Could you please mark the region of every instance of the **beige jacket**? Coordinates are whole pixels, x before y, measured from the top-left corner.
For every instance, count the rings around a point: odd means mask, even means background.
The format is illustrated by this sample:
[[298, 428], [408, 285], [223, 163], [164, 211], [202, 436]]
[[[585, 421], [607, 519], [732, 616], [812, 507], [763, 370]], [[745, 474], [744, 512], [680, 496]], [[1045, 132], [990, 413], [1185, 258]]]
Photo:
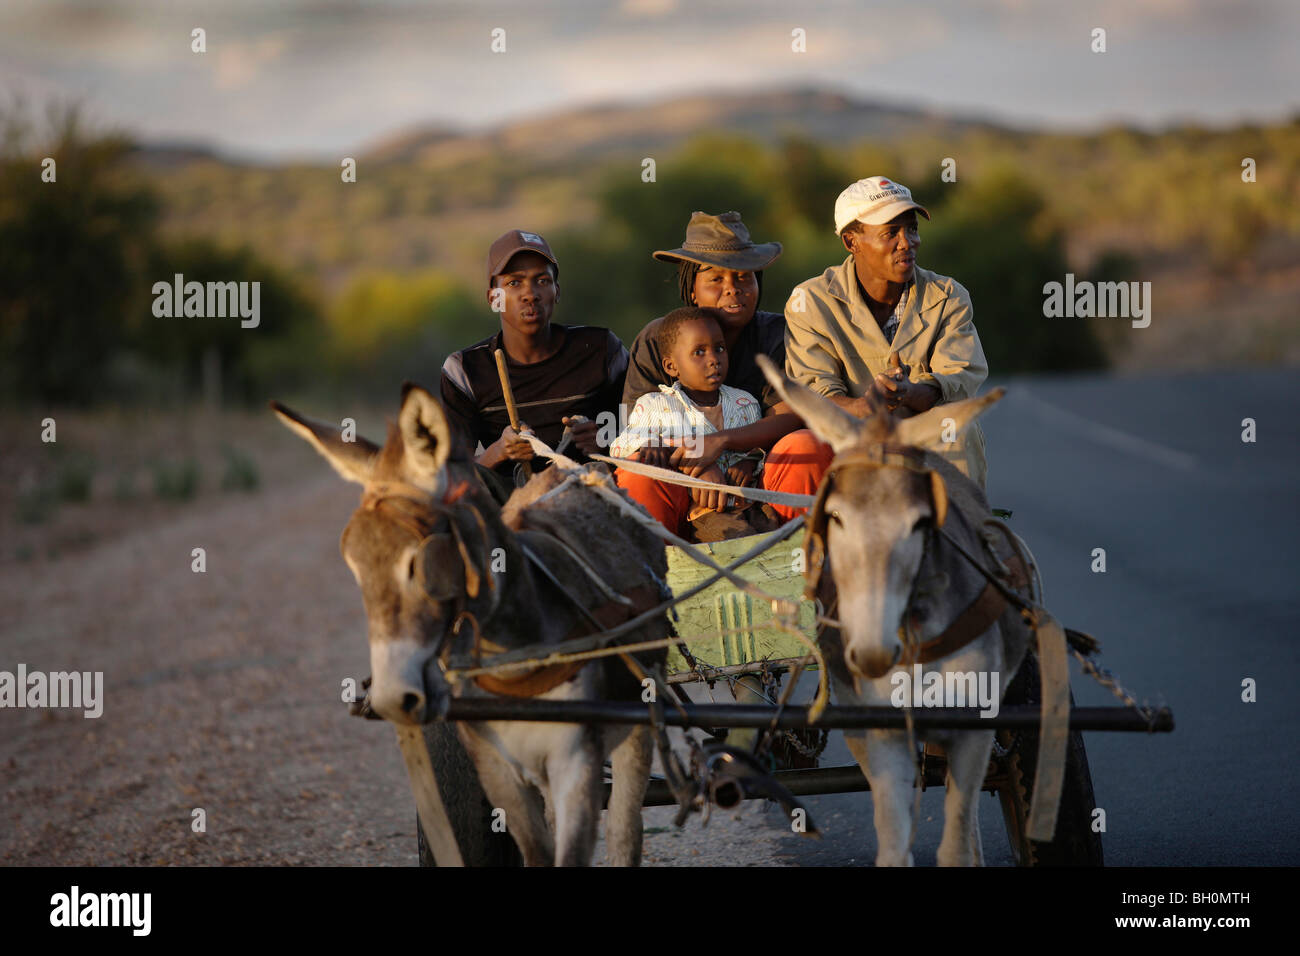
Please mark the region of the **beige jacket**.
[[[869, 388], [876, 374], [888, 368], [890, 351], [896, 351], [904, 364], [911, 366], [910, 380], [935, 384], [942, 392], [942, 403], [973, 397], [989, 371], [973, 321], [970, 294], [955, 280], [918, 267], [892, 346], [884, 337], [860, 290], [851, 255], [840, 265], [798, 285], [786, 305], [786, 355], [788, 377], [823, 395], [861, 397]], [[978, 422], [973, 424], [950, 446], [938, 451], [954, 465], [984, 488], [986, 476], [985, 441]]]

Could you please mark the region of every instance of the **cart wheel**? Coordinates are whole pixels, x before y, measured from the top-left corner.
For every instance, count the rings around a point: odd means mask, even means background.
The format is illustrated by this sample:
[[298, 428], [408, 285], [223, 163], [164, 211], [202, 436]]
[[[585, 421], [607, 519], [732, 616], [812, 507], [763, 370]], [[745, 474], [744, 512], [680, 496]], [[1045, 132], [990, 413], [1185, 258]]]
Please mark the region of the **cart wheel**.
[[[466, 866], [522, 866], [522, 858], [515, 843], [508, 833], [491, 831], [492, 808], [478, 781], [476, 771], [453, 725], [445, 722], [424, 725], [424, 736], [441, 795], [454, 830]], [[427, 844], [417, 816], [418, 857], [420, 866], [437, 866]]]
[[[1025, 833], [1036, 770], [1039, 735], [1037, 731], [999, 731], [998, 740], [1003, 747], [1010, 745], [1010, 751], [1001, 760], [1005, 769], [1006, 783], [998, 792], [1010, 844], [1018, 866], [1103, 866], [1103, 854], [1100, 834], [1092, 830], [1095, 799], [1082, 733], [1070, 732], [1067, 743], [1065, 774], [1055, 832], [1050, 843], [1029, 840]], [[1040, 679], [1037, 656], [1030, 650], [1005, 696], [1005, 703], [1019, 705], [1037, 705], [1041, 703]]]

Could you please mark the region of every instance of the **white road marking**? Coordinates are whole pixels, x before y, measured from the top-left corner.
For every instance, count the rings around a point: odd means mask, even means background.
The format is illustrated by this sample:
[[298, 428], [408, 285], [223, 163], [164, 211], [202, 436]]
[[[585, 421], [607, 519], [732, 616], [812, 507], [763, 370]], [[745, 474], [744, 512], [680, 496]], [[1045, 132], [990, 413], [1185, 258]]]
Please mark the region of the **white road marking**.
[[1199, 461], [1195, 456], [1093, 421], [1043, 400], [1022, 386], [1013, 393], [1019, 398], [1025, 400], [1045, 419], [1072, 427], [1085, 437], [1099, 444], [1111, 447], [1157, 463], [1184, 471], [1196, 471], [1199, 467]]

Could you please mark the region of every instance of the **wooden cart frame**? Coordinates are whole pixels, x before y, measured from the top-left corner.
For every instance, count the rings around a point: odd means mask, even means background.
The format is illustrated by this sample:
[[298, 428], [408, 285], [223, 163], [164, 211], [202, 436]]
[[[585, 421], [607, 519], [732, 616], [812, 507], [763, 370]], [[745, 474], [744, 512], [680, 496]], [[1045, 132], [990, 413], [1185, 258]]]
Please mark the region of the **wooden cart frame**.
[[[1052, 841], [1030, 840], [1026, 828], [1036, 770], [1040, 708], [1037, 658], [1032, 647], [1005, 694], [997, 717], [981, 717], [975, 709], [929, 708], [907, 712], [895, 708], [827, 707], [812, 725], [807, 706], [676, 703], [662, 712], [664, 725], [705, 729], [751, 727], [773, 730], [868, 728], [901, 728], [909, 718], [915, 728], [995, 729], [997, 742], [982, 789], [998, 796], [1012, 852], [1018, 865], [1103, 865], [1102, 839], [1095, 825], [1093, 786], [1082, 734], [1086, 731], [1172, 732], [1173, 713], [1127, 706], [1075, 708], [1071, 700], [1064, 784]], [[805, 646], [773, 621], [773, 609], [676, 547], [669, 547], [669, 587], [684, 599], [672, 609], [679, 635], [697, 637], [669, 653], [668, 683], [714, 682], [756, 673], [778, 677], [810, 666]], [[650, 718], [643, 704], [604, 701], [558, 701], [504, 698], [453, 699], [445, 718], [422, 728], [433, 779], [417, 780], [410, 753], [406, 757], [419, 804], [421, 786], [435, 785], [463, 860], [470, 865], [509, 865], [519, 862], [512, 840], [490, 827], [491, 809], [451, 721], [506, 720], [599, 723], [648, 723]], [[754, 549], [761, 536], [698, 546], [714, 561], [734, 571], [772, 597], [799, 602], [799, 630], [816, 638], [818, 608], [802, 598], [801, 529], [772, 536], [766, 549]], [[795, 796], [867, 791], [869, 786], [858, 765], [775, 771], [773, 778]], [[928, 748], [918, 754], [919, 787], [944, 786], [946, 769], [942, 754]], [[651, 779], [644, 806], [676, 804], [665, 780]], [[418, 846], [421, 864], [433, 865], [433, 855], [421, 828]], [[353, 710], [374, 717], [363, 706]]]

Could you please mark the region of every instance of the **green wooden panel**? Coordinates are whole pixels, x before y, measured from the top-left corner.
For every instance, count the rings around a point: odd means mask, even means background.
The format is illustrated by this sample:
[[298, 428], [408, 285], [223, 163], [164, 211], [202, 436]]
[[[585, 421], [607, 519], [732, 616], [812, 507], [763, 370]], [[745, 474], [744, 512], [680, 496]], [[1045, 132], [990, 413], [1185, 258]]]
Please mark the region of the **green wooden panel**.
[[[689, 651], [703, 663], [719, 667], [762, 660], [800, 657], [809, 653], [805, 645], [786, 632], [772, 625], [773, 614], [769, 604], [740, 591], [729, 581], [721, 580], [677, 606], [679, 634], [685, 637], [710, 635], [707, 639], [689, 642]], [[802, 548], [804, 533], [802, 529], [738, 569], [735, 573], [776, 597], [800, 602], [798, 624], [804, 635], [815, 637], [815, 603], [801, 599], [805, 581], [802, 571]], [[713, 572], [676, 547], [667, 548], [669, 587], [677, 595], [708, 578]], [[697, 545], [721, 566], [727, 566], [755, 546], [761, 536]], [[669, 651], [668, 672], [687, 671], [687, 664], [675, 648]]]

